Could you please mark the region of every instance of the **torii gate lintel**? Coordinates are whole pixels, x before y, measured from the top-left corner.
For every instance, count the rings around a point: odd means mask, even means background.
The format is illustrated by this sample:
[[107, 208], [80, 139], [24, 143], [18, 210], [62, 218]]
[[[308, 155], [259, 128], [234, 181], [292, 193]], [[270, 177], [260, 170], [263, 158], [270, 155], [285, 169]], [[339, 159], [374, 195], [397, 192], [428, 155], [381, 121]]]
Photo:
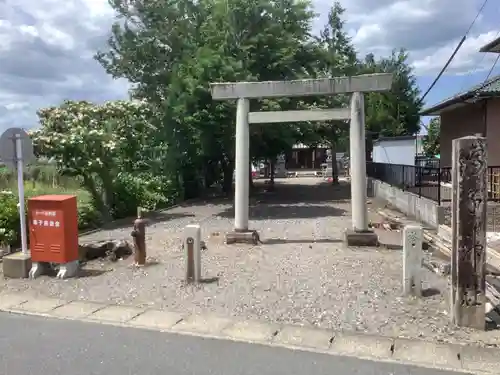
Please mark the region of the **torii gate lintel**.
[[[352, 228], [345, 231], [345, 241], [352, 246], [372, 246], [378, 244], [378, 236], [368, 228], [368, 217], [366, 204], [367, 194], [365, 135], [364, 92], [377, 92], [390, 91], [394, 75], [385, 73], [344, 77], [282, 81], [219, 83], [211, 84], [212, 99], [217, 100], [226, 100], [237, 99], [235, 165], [235, 218], [234, 231], [226, 236], [226, 243], [256, 243], [260, 240], [257, 231], [249, 229], [249, 160], [249, 123], [268, 123], [302, 121], [324, 121], [330, 119], [350, 119], [350, 158], [352, 214]], [[350, 109], [340, 109], [274, 112], [249, 112], [249, 99], [260, 98], [313, 96], [352, 93]]]

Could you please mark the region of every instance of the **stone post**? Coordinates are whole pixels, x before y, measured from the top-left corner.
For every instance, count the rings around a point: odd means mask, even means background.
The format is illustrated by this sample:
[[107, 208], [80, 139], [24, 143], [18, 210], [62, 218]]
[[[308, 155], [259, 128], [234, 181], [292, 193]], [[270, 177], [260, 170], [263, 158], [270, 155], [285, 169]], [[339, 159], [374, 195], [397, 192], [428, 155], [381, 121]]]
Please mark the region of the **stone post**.
[[422, 296], [422, 281], [421, 277], [422, 269], [423, 251], [422, 247], [423, 241], [423, 230], [421, 226], [411, 225], [404, 226], [403, 237], [403, 256], [404, 260], [403, 267], [403, 283], [404, 295], [409, 295]]
[[285, 154], [282, 154], [278, 155], [277, 160], [275, 166], [275, 178], [286, 178], [287, 176], [286, 163], [286, 158]]
[[358, 92], [353, 92], [351, 100], [350, 147], [351, 191], [352, 217], [352, 229], [345, 232], [345, 240], [348, 246], [374, 246], [378, 245], [378, 236], [372, 231], [368, 229], [367, 194], [366, 162], [365, 143], [365, 125], [364, 98], [362, 93]]
[[137, 218], [134, 222], [134, 226], [131, 235], [133, 237], [134, 249], [134, 262], [136, 266], [144, 266], [146, 263], [146, 221], [143, 217], [142, 210], [138, 207], [137, 214]]
[[195, 224], [185, 226], [184, 237], [184, 248], [186, 252], [186, 282], [192, 282], [199, 283], [201, 280], [201, 229], [199, 225]]
[[482, 137], [469, 136], [453, 140], [452, 191], [452, 224], [451, 299], [451, 314], [453, 322], [460, 326], [469, 327], [483, 330], [486, 328], [485, 313], [486, 296], [485, 291], [486, 249], [487, 175], [487, 152], [486, 139]]
[[326, 167], [325, 174], [324, 178], [326, 179], [333, 178], [333, 160], [334, 158], [332, 154], [332, 150], [331, 149], [327, 149], [326, 152], [326, 162], [327, 166]]

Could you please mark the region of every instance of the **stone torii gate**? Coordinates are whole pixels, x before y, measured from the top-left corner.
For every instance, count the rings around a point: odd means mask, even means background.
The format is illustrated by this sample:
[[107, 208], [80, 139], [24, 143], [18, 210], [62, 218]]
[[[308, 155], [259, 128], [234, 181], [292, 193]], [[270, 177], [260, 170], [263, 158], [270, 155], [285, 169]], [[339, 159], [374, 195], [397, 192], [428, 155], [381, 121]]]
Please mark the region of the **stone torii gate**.
[[[259, 238], [257, 231], [249, 229], [249, 168], [250, 162], [249, 123], [265, 123], [299, 121], [321, 121], [337, 119], [350, 119], [350, 151], [352, 218], [352, 229], [346, 230], [345, 241], [352, 246], [371, 246], [379, 243], [376, 234], [368, 229], [368, 219], [366, 202], [367, 196], [365, 137], [364, 92], [379, 92], [391, 90], [393, 74], [373, 74], [348, 77], [283, 81], [216, 83], [211, 84], [211, 92], [213, 100], [237, 100], [235, 163], [235, 216], [234, 231], [227, 234], [226, 243], [256, 243]], [[314, 96], [343, 94], [352, 93], [350, 109], [254, 112], [249, 112], [249, 99]]]
[[[350, 112], [349, 108], [339, 108], [337, 109], [323, 109], [301, 110], [275, 111], [251, 112], [249, 114], [249, 124], [259, 123], [260, 124], [285, 123], [311, 121], [317, 122], [320, 121], [343, 120], [350, 120]], [[286, 177], [285, 162], [285, 155], [281, 153], [278, 157], [276, 166], [278, 170], [277, 170], [274, 177]], [[329, 167], [327, 167], [327, 174], [330, 173], [330, 177], [333, 177], [332, 160], [331, 150], [328, 150], [327, 163]]]

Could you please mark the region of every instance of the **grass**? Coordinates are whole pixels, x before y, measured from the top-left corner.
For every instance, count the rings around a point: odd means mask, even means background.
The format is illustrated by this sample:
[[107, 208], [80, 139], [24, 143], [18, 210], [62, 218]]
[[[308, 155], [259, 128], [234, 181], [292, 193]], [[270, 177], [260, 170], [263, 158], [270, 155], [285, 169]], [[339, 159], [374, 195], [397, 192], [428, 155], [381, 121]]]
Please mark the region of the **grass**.
[[[31, 181], [25, 181], [24, 186], [25, 197], [28, 198], [41, 195], [63, 194], [76, 195], [79, 202], [84, 203], [90, 203], [90, 194], [85, 190], [81, 188], [77, 187], [68, 187], [36, 182], [34, 183]], [[13, 183], [0, 183], [0, 190], [5, 191], [11, 191], [16, 194], [18, 190], [17, 182]]]
[[[50, 186], [39, 184], [35, 188], [25, 185], [25, 197], [26, 199], [38, 196], [45, 195], [55, 195], [64, 194], [73, 195], [77, 196], [78, 208], [91, 206], [91, 199], [90, 195], [86, 190], [82, 189], [70, 189], [62, 187], [58, 187]], [[9, 189], [15, 194], [17, 194], [17, 186], [13, 187], [15, 188]]]
[[[24, 185], [25, 198], [30, 198], [42, 195], [54, 195], [61, 194], [76, 195], [79, 209], [86, 212], [92, 211], [90, 194], [85, 190], [81, 188], [77, 179], [59, 175], [55, 167], [49, 164], [40, 164], [30, 166], [26, 169]], [[0, 166], [0, 191], [10, 191], [17, 195], [18, 188], [17, 185], [17, 177], [16, 172]]]
[[[24, 188], [26, 197], [31, 197], [39, 195], [52, 194], [73, 194], [78, 196], [80, 202], [88, 202], [90, 198], [88, 193], [80, 187], [79, 181], [77, 179], [60, 175], [54, 165], [43, 163], [28, 166], [25, 171], [24, 176]], [[9, 190], [13, 192], [17, 192], [17, 175], [15, 171], [10, 170], [5, 167], [0, 166], [0, 190]]]

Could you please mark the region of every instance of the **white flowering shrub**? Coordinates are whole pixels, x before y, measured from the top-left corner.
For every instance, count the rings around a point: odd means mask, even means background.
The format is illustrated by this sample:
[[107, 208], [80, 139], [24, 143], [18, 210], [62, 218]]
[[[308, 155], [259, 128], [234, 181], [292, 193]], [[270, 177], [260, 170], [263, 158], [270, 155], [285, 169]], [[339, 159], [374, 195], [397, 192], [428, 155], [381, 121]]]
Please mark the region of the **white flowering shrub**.
[[[158, 133], [156, 127], [152, 125], [153, 113], [151, 109], [146, 103], [137, 101], [114, 101], [98, 105], [85, 101], [66, 101], [61, 106], [42, 109], [38, 112], [41, 128], [31, 133], [37, 154], [55, 162], [60, 172], [66, 175], [78, 176], [84, 187], [92, 196], [96, 207], [104, 216], [105, 221], [115, 217], [122, 217], [135, 212], [138, 204], [152, 208], [173, 200], [167, 195], [171, 193], [165, 186], [169, 184], [168, 176], [154, 176], [151, 166], [155, 161], [152, 157], [155, 144], [155, 137]], [[154, 194], [149, 194], [143, 190], [152, 190]]]
[[66, 101], [59, 107], [52, 107], [40, 110], [38, 114], [41, 124], [41, 128], [31, 133], [38, 152], [57, 162], [63, 172], [81, 175], [87, 175], [91, 173], [98, 173], [114, 164], [121, 155], [131, 156], [135, 152], [140, 152], [144, 144], [140, 144], [147, 136], [148, 131], [153, 133], [156, 129], [149, 123], [151, 113], [146, 105], [140, 102], [124, 101], [107, 102], [102, 105], [97, 105], [84, 101]]

